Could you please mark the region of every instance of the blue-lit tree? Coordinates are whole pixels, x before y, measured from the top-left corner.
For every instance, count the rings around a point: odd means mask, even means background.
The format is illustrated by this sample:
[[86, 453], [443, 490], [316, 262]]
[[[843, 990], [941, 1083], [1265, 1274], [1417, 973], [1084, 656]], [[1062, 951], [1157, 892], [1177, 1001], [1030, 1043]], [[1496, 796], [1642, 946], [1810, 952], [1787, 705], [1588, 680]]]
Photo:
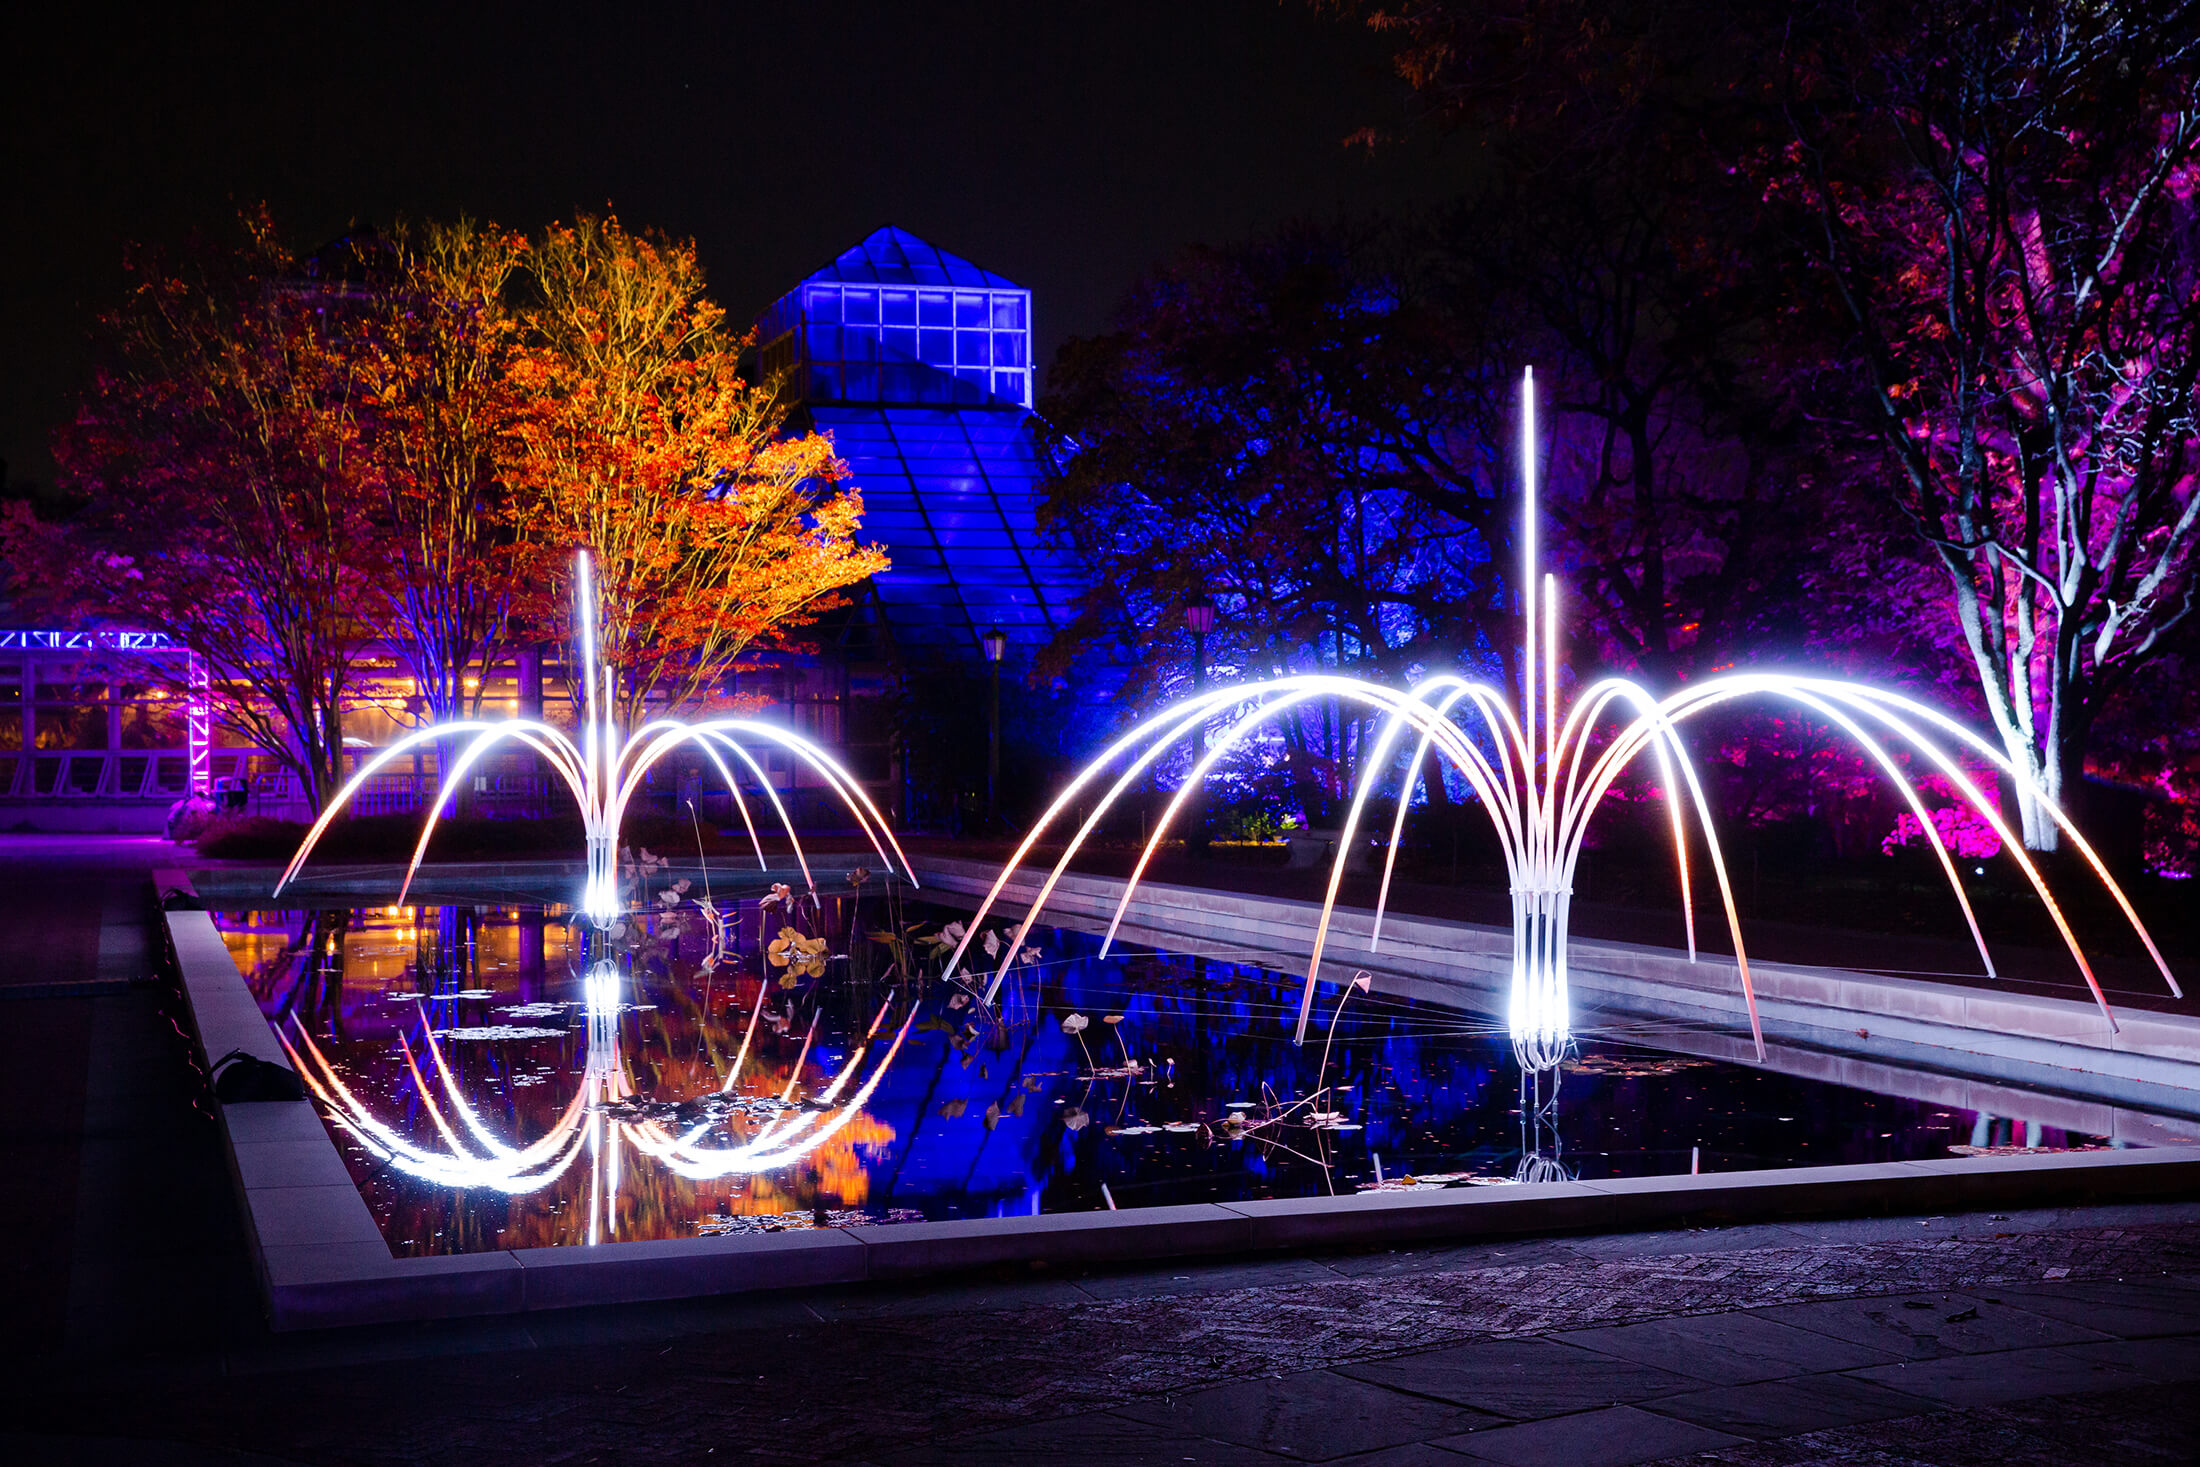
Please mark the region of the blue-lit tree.
[[[1393, 682], [1479, 660], [1502, 665], [1513, 654], [1499, 637], [1510, 591], [1490, 565], [1512, 542], [1499, 484], [1501, 387], [1481, 366], [1480, 346], [1438, 309], [1401, 233], [1292, 229], [1243, 249], [1198, 252], [1137, 288], [1108, 335], [1072, 343], [1057, 364], [1044, 408], [1060, 470], [1048, 483], [1045, 514], [1096, 570], [1095, 589], [1051, 654], [1059, 662], [1093, 644], [1118, 643], [1136, 657], [1133, 698], [1182, 689], [1194, 679], [1181, 608], [1202, 595], [1218, 603], [1218, 623], [1205, 645], [1210, 670], [1224, 676], [1321, 666]], [[1347, 784], [1361, 714], [1323, 707], [1277, 725], [1277, 742], [1258, 757], [1285, 763], [1299, 803], [1316, 818]]]

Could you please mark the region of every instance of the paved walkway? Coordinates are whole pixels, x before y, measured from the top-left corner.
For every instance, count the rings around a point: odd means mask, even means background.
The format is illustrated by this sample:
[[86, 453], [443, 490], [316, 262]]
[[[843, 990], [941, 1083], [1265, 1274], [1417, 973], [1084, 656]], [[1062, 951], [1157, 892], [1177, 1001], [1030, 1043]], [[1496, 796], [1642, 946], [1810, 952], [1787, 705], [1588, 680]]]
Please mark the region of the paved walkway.
[[2200, 1461], [2200, 1204], [1863, 1220], [1517, 1242], [1061, 1275], [1042, 1270], [921, 1287], [838, 1291], [274, 1339], [260, 1329], [219, 1156], [161, 986], [128, 981], [145, 967], [144, 928], [132, 891], [158, 850], [0, 840], [0, 938], [40, 927], [44, 986], [0, 998], [11, 1358], [0, 1378], [0, 1460], [31, 1463], [504, 1463], [673, 1461], [1111, 1463], [1509, 1463], [1960, 1464]]
[[0, 1307], [15, 1348], [99, 1358], [207, 1339], [227, 1320], [250, 1315], [249, 1279], [216, 1131], [179, 1019], [184, 1011], [178, 994], [153, 978], [149, 870], [175, 849], [157, 838], [0, 835], [0, 1245]]

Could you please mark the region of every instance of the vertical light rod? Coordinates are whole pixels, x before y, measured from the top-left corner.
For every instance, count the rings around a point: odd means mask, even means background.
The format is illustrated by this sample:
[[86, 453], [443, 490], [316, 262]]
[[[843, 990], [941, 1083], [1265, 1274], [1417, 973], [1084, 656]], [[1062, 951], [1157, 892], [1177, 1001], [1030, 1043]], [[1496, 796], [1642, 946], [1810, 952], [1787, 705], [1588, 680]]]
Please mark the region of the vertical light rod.
[[1558, 593], [1555, 574], [1545, 573], [1542, 603], [1542, 617], [1544, 633], [1546, 724], [1546, 780], [1555, 780], [1558, 760], [1559, 723], [1556, 711], [1556, 672], [1558, 629], [1557, 599]]
[[209, 664], [199, 653], [189, 651], [187, 666], [188, 691], [186, 720], [187, 757], [190, 793], [204, 797], [211, 797], [211, 677]]
[[576, 616], [581, 628], [583, 651], [583, 706], [582, 711], [584, 760], [592, 772], [596, 768], [595, 683], [595, 608], [588, 553], [583, 549], [576, 555], [577, 593]]
[[[1522, 589], [1524, 622], [1523, 705], [1525, 756], [1532, 761], [1536, 744], [1535, 666], [1538, 658], [1536, 577], [1538, 568], [1536, 480], [1535, 475], [1535, 421], [1532, 367], [1525, 369], [1522, 406], [1522, 465], [1524, 488], [1522, 519]], [[1532, 791], [1534, 783], [1532, 774], [1528, 782]]]

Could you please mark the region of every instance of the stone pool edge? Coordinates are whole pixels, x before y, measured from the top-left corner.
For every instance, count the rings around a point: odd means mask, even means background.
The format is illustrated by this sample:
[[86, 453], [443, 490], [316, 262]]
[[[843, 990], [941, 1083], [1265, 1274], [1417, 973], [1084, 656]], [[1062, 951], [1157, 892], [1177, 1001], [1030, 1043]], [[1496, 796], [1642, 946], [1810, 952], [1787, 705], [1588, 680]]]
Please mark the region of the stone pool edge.
[[[926, 1277], [1018, 1264], [1113, 1264], [1187, 1257], [1744, 1222], [1826, 1215], [1915, 1213], [2035, 1204], [2147, 1200], [2200, 1194], [2200, 1150], [2161, 1149], [1994, 1157], [1176, 1206], [1114, 1212], [933, 1222], [416, 1258], [393, 1257], [311, 1101], [215, 1104], [269, 1324], [276, 1332], [623, 1304]], [[167, 910], [169, 897], [197, 900], [184, 872], [154, 872], [170, 949], [206, 1059], [237, 1049], [288, 1069], [290, 1065], [206, 910]]]
[[[2163, 1103], [2156, 1091], [2185, 1092], [2181, 1112], [2200, 1117], [2200, 1017], [2142, 1009], [2121, 1009], [2113, 1032], [2091, 1002], [1937, 983], [1827, 966], [1755, 960], [1750, 964], [1766, 1038], [1945, 1073], [2048, 1089], [2109, 1103]], [[1363, 909], [1341, 909], [1323, 958], [1323, 981], [1342, 982], [1357, 968], [1376, 974], [1378, 990], [1465, 1008], [1498, 1003], [1510, 966], [1510, 932], [1451, 919], [1389, 914], [1380, 951], [1369, 948]], [[1706, 953], [1701, 961], [1645, 944], [1575, 937], [1569, 945], [1569, 982], [1578, 1012], [1677, 1020], [1747, 1033], [1747, 1017], [1733, 957]], [[1287, 971], [1302, 966], [1320, 915], [1319, 903], [1146, 881], [1121, 934], [1128, 941], [1235, 949]], [[1049, 898], [1048, 916], [1066, 926], [1106, 923], [1122, 897], [1123, 879], [1074, 873], [1063, 877]], [[990, 890], [998, 873], [981, 862], [933, 857], [919, 867], [930, 896], [968, 903]], [[1011, 909], [1021, 911], [1036, 894], [1043, 875], [1020, 870], [1002, 892]]]

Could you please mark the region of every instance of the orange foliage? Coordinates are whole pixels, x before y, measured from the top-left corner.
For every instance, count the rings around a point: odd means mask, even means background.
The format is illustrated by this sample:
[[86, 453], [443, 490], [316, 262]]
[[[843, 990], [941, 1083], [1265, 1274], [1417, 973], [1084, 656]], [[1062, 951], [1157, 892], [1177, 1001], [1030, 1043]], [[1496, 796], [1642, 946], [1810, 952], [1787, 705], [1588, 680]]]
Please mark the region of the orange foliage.
[[884, 568], [885, 556], [855, 540], [863, 508], [859, 494], [834, 487], [846, 471], [824, 434], [781, 436], [786, 410], [774, 387], [747, 382], [737, 366], [745, 340], [724, 331], [723, 312], [706, 298], [693, 244], [627, 233], [615, 218], [585, 219], [546, 231], [531, 258], [543, 301], [511, 376], [525, 403], [506, 477], [523, 492], [519, 536], [561, 576], [571, 574], [564, 552], [585, 547], [596, 558], [602, 657], [621, 674], [620, 697], [630, 721], [653, 695], [676, 707], [714, 694], [746, 648], [776, 631], [805, 624], [840, 602], [833, 593]]

